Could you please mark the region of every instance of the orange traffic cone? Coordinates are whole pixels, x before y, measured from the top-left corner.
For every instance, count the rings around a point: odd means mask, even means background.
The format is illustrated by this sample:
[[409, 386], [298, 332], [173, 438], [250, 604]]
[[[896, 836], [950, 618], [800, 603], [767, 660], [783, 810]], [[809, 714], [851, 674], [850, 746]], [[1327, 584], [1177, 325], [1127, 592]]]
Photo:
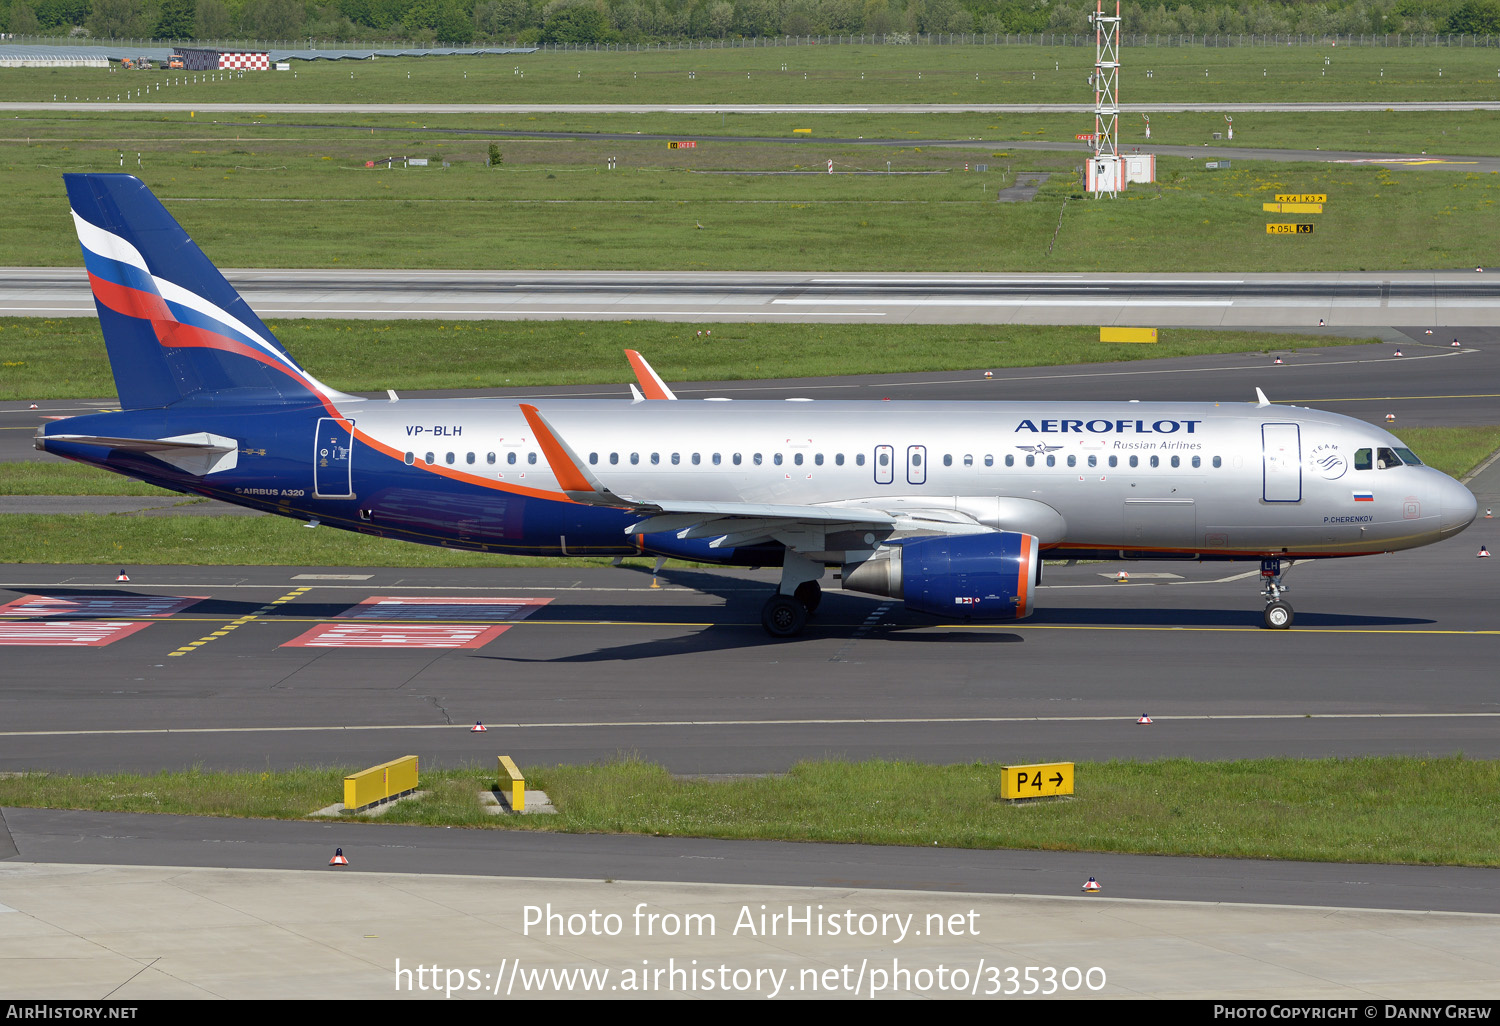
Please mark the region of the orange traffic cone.
[[348, 860], [343, 854], [341, 847], [336, 849], [336, 853], [329, 861], [329, 866], [346, 866], [350, 864]]
[[128, 582], [129, 578], [125, 571], [122, 568], [116, 578], [116, 582]]
[[1082, 889], [1087, 893], [1099, 893], [1102, 889], [1095, 877], [1090, 876]]
[[1482, 544], [1477, 554], [1477, 558], [1488, 558], [1490, 554], [1487, 549], [1486, 545]]
[[1137, 724], [1150, 724], [1154, 722], [1148, 714], [1143, 714], [1136, 720]]
[[487, 728], [480, 721], [476, 721], [475, 725], [470, 730], [470, 732], [487, 732]]

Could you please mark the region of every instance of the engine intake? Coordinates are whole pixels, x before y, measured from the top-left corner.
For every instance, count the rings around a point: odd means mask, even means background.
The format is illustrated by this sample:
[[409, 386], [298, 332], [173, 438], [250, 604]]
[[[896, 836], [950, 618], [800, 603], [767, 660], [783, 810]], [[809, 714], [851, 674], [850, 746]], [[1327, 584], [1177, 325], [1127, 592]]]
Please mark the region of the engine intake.
[[877, 549], [867, 560], [843, 568], [843, 588], [848, 590], [903, 599], [908, 609], [937, 616], [989, 620], [1019, 619], [1030, 615], [1033, 596], [1040, 580], [1041, 566], [1040, 543], [1034, 535], [1015, 532], [992, 533], [915, 539]]

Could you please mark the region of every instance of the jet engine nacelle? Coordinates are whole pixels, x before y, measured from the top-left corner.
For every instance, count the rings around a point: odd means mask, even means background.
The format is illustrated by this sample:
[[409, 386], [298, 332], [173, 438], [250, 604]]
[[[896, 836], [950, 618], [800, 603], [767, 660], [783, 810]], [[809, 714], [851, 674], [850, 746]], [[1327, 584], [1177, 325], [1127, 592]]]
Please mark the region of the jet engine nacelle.
[[1039, 541], [1035, 536], [1015, 531], [922, 538], [880, 548], [860, 563], [844, 566], [843, 589], [904, 599], [907, 609], [938, 616], [993, 620], [1018, 619], [1028, 616], [1040, 578], [1042, 561]]

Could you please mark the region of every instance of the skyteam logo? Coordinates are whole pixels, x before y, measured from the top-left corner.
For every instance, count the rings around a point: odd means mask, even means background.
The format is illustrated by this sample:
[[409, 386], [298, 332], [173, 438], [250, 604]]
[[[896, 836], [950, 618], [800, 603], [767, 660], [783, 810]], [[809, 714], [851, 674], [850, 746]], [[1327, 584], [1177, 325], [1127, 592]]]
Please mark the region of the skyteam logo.
[[1337, 444], [1323, 444], [1312, 449], [1308, 457], [1308, 464], [1326, 480], [1338, 480], [1348, 471], [1348, 459], [1340, 452]]
[[1098, 418], [1089, 420], [1075, 419], [1045, 419], [1038, 421], [1023, 419], [1017, 424], [1016, 432], [1075, 434], [1173, 434], [1177, 433], [1194, 434], [1201, 420], [1161, 420], [1149, 421], [1137, 419], [1130, 420], [1124, 419], [1115, 420]]

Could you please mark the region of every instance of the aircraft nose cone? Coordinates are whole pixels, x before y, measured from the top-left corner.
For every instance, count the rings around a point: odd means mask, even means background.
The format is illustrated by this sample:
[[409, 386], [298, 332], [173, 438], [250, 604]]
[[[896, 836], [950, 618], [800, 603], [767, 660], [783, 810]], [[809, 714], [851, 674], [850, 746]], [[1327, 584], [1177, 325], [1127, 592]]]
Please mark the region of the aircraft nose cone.
[[1468, 526], [1476, 518], [1478, 505], [1476, 497], [1463, 485], [1451, 478], [1445, 480], [1440, 491], [1441, 527], [1444, 532], [1455, 532]]

